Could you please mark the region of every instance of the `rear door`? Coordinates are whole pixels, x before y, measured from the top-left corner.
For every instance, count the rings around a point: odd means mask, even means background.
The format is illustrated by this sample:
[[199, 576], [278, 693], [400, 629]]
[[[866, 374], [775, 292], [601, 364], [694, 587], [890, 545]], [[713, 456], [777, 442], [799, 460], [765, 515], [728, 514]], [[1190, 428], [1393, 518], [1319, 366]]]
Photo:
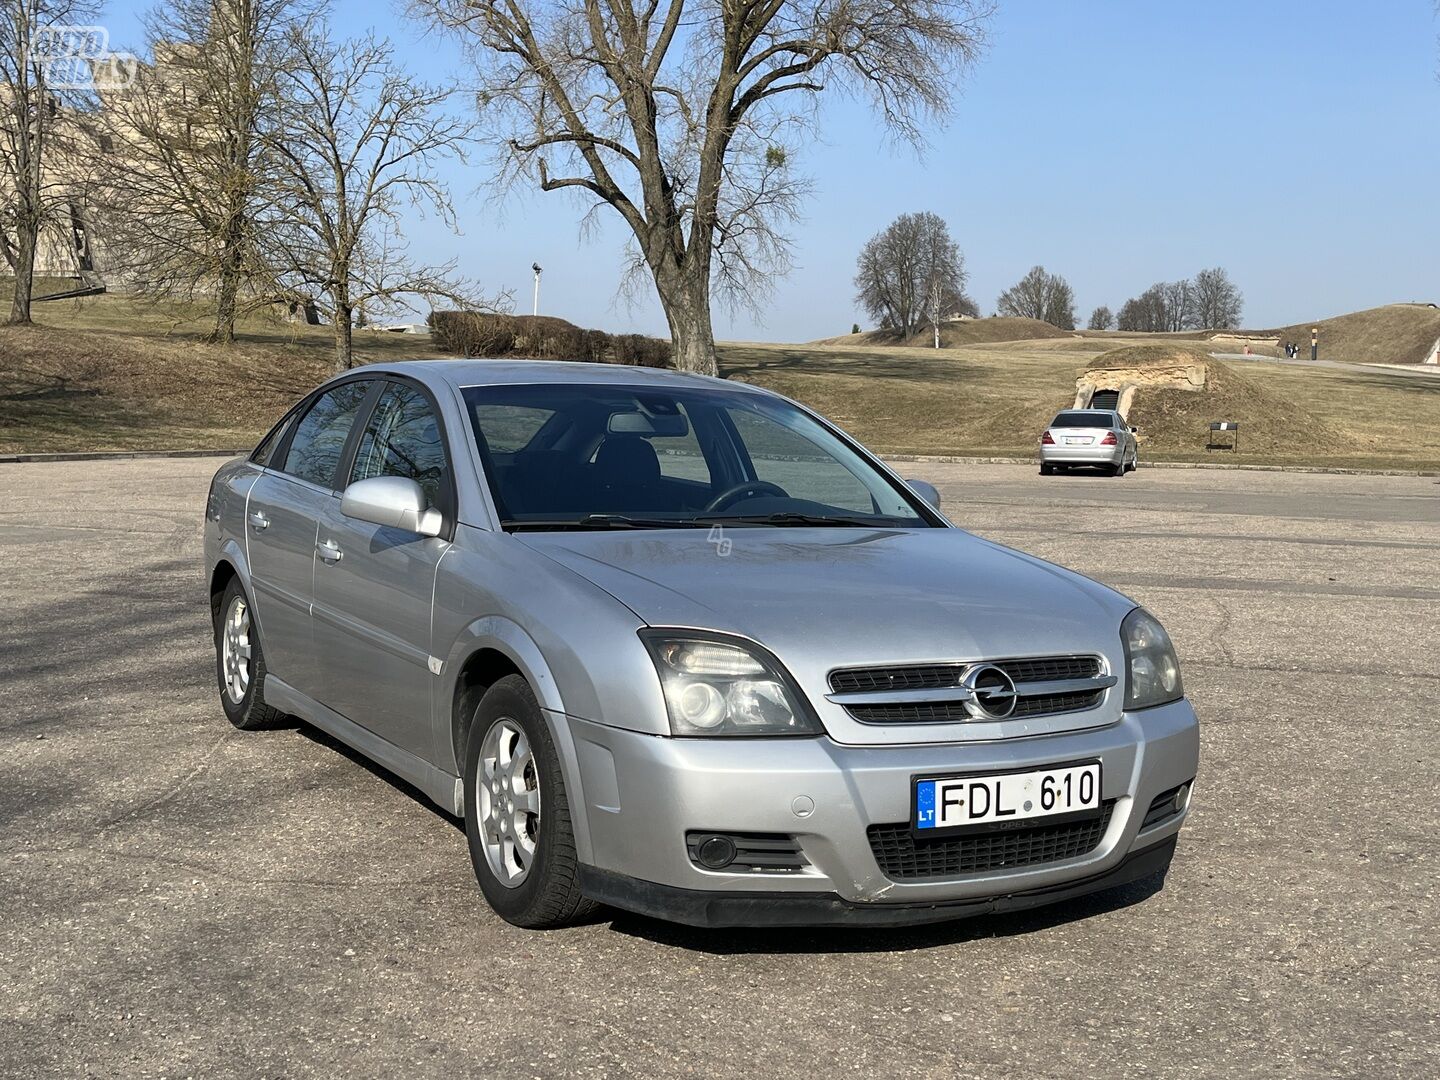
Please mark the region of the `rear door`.
[[334, 482], [350, 439], [352, 426], [378, 380], [362, 379], [342, 383], [317, 396], [288, 431], [282, 445], [276, 447], [264, 472], [251, 488], [246, 506], [246, 547], [255, 607], [268, 671], [308, 696], [320, 698], [319, 668], [315, 661], [310, 623], [317, 530], [321, 516], [334, 496]]
[[[449, 546], [448, 540], [352, 519], [341, 514], [339, 496], [324, 505], [317, 539], [313, 618], [316, 651], [323, 669], [324, 701], [337, 712], [424, 760], [432, 760], [434, 748], [431, 724], [431, 613], [437, 568]], [[348, 483], [379, 476], [401, 476], [416, 480], [444, 516], [448, 530], [455, 520], [454, 480], [438, 410], [426, 390], [411, 382], [389, 381], [359, 435]]]

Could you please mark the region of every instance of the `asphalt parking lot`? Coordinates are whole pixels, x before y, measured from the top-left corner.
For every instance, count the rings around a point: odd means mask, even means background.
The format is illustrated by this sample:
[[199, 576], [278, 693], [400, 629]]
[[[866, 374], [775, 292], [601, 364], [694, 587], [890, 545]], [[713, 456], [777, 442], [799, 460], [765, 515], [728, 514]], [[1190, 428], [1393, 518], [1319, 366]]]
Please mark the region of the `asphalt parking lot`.
[[901, 932], [700, 932], [621, 915], [546, 935], [516, 930], [491, 915], [474, 885], [461, 830], [410, 791], [306, 727], [249, 735], [232, 731], [218, 708], [200, 566], [200, 520], [216, 459], [0, 465], [0, 1076], [407, 1074], [508, 1077], [1116, 1076], [1415, 1076], [1440, 1074], [1437, 883], [1440, 792], [1436, 731], [1440, 683], [1440, 488], [1435, 479], [1145, 469], [1127, 478], [1038, 477], [1030, 466], [906, 464], [901, 471], [935, 481], [958, 523], [1106, 581], [1153, 608], [1176, 638], [1204, 730], [1194, 811], [1164, 892], [1098, 896], [1058, 909]]

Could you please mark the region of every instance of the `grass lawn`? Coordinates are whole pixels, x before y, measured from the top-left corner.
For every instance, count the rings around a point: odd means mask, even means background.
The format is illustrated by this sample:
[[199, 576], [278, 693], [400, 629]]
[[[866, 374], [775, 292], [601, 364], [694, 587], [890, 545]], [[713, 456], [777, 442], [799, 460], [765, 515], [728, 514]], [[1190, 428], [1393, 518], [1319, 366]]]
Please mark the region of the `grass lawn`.
[[[815, 407], [869, 446], [881, 452], [1030, 457], [1036, 453], [1039, 434], [1056, 410], [1073, 403], [1076, 375], [1098, 354], [1126, 341], [1088, 338], [986, 344], [947, 350], [735, 343], [720, 348], [723, 374], [770, 388]], [[1188, 433], [1166, 433], [1164, 450], [1146, 446], [1146, 430], [1142, 427], [1141, 460], [1218, 461], [1258, 464], [1294, 464], [1381, 469], [1440, 469], [1440, 378], [1424, 379], [1376, 370], [1359, 372], [1247, 362], [1232, 369], [1265, 393], [1323, 421], [1330, 437], [1318, 452], [1303, 423], [1281, 412], [1274, 423], [1294, 428], [1287, 439], [1283, 432], [1269, 432], [1264, 451], [1248, 450], [1243, 429], [1239, 453], [1205, 451], [1205, 433], [1196, 429], [1190, 450]], [[1263, 442], [1254, 431], [1251, 444]]]
[[[291, 324], [267, 313], [242, 319], [237, 344], [226, 348], [202, 343], [208, 324], [199, 310], [163, 310], [120, 295], [36, 304], [34, 328], [0, 328], [0, 452], [239, 448], [252, 445], [289, 404], [334, 371], [330, 329]], [[1072, 404], [1076, 374], [1101, 352], [1135, 341], [1088, 335], [962, 345], [945, 349], [835, 344], [791, 345], [728, 343], [719, 348], [723, 375], [777, 390], [815, 407], [880, 452], [1031, 457], [1040, 431], [1056, 409]], [[1142, 445], [1142, 458], [1329, 465], [1368, 468], [1440, 468], [1440, 381], [1391, 374], [1383, 370], [1352, 372], [1249, 363], [1235, 367], [1247, 382], [1296, 411], [1271, 410], [1277, 430], [1242, 438], [1240, 454], [1206, 454], [1202, 432], [1164, 433], [1163, 447]], [[436, 355], [428, 336], [356, 331], [357, 361], [421, 359]], [[1307, 415], [1322, 420], [1327, 436], [1320, 451], [1307, 437]], [[9, 284], [0, 280], [0, 312], [9, 307]], [[36, 292], [56, 291], [69, 283], [41, 281]]]
[[[33, 327], [0, 327], [0, 452], [237, 448], [251, 445], [293, 401], [335, 371], [330, 328], [292, 324], [268, 313], [251, 314], [239, 322], [236, 344], [224, 348], [202, 342], [210, 324], [197, 309], [161, 309], [123, 296], [102, 296], [35, 304]], [[360, 330], [354, 335], [357, 363], [426, 358], [434, 355], [428, 335], [406, 335]], [[8, 312], [12, 283], [0, 281], [0, 313]], [[41, 280], [36, 283], [36, 295], [73, 284]]]

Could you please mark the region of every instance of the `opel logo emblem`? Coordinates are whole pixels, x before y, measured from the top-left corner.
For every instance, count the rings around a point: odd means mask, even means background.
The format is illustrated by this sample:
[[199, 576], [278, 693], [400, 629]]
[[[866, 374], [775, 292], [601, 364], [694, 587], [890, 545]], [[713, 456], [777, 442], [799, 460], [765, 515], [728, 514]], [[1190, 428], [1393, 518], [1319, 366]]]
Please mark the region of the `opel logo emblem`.
[[959, 685], [973, 693], [974, 697], [968, 704], [975, 717], [997, 720], [1009, 717], [1015, 709], [1017, 696], [1014, 682], [1005, 671], [994, 665], [983, 664], [973, 666], [966, 671]]

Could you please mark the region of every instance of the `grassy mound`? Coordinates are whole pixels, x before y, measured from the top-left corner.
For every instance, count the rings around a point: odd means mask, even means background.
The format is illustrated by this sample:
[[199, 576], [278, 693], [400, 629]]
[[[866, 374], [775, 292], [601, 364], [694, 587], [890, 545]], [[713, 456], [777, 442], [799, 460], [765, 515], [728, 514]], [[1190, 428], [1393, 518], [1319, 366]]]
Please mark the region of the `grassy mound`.
[[142, 338], [123, 334], [36, 326], [0, 328], [0, 452], [47, 452], [144, 449], [236, 448], [249, 445], [295, 400], [334, 371], [331, 360], [322, 350], [290, 351], [281, 358], [276, 350], [239, 344], [227, 349], [184, 341]]
[[[970, 319], [947, 323], [941, 326], [941, 348], [956, 348], [974, 344], [1054, 338], [1069, 338], [1073, 334], [1046, 322], [1028, 318], [994, 317], [981, 319]], [[905, 346], [930, 347], [934, 342], [933, 331], [928, 328], [907, 338], [895, 331], [879, 330], [830, 338], [813, 344], [828, 345]]]
[[1298, 324], [1267, 332], [1275, 335], [1282, 341], [1293, 341], [1302, 345], [1302, 355], [1308, 357], [1312, 326], [1319, 328], [1320, 358], [1345, 362], [1406, 364], [1423, 362], [1440, 337], [1440, 309], [1424, 304], [1390, 304], [1315, 322]]
[[[1164, 456], [1190, 454], [1203, 449], [1209, 438], [1209, 422], [1222, 421], [1238, 422], [1240, 446], [1246, 456], [1310, 454], [1318, 458], [1355, 452], [1355, 437], [1315, 413], [1282, 396], [1202, 352], [1189, 348], [1147, 344], [1117, 349], [1095, 358], [1088, 370], [1133, 370], [1140, 385], [1127, 418], [1140, 432], [1143, 450]], [[1199, 367], [1205, 375], [1203, 388], [1194, 391], [1177, 387], [1143, 385], [1147, 371]]]

